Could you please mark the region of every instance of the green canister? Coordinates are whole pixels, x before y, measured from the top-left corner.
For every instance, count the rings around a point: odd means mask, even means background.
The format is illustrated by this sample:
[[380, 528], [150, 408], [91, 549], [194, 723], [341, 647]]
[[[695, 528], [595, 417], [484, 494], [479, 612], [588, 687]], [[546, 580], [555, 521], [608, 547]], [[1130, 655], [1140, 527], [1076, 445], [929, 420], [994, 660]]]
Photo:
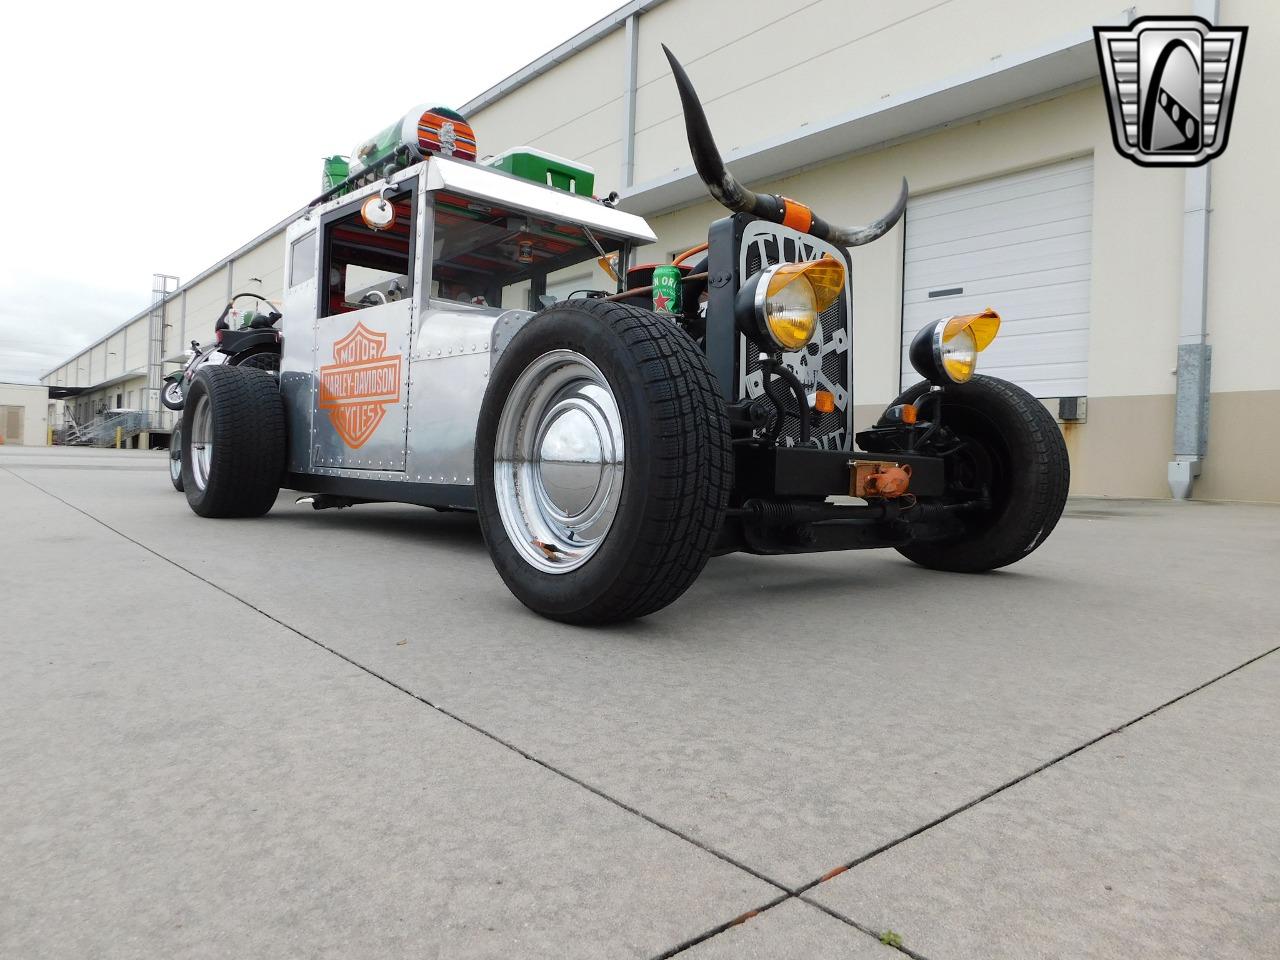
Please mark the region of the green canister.
[[673, 265], [659, 265], [654, 269], [652, 283], [653, 308], [655, 312], [674, 315], [681, 313], [681, 270]]
[[322, 182], [322, 191], [327, 192], [336, 187], [348, 178], [350, 170], [348, 161], [346, 157], [338, 155], [338, 156], [325, 157]]

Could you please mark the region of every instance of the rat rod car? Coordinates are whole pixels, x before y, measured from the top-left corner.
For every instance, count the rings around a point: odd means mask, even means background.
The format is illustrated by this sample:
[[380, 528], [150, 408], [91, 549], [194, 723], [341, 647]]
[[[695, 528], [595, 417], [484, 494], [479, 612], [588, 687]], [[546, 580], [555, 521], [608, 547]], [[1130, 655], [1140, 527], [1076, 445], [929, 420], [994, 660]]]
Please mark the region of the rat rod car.
[[[907, 184], [888, 214], [866, 227], [837, 227], [789, 198], [751, 193], [726, 171], [689, 78], [669, 52], [697, 172], [732, 215], [711, 224], [707, 243], [665, 265], [630, 265], [633, 248], [656, 238], [643, 220], [591, 197], [591, 172], [529, 149], [477, 164], [474, 135], [461, 116], [440, 107], [416, 112], [357, 150], [357, 162], [288, 230], [279, 372], [226, 365], [203, 366], [186, 391], [181, 455], [185, 494], [195, 513], [208, 517], [265, 515], [283, 487], [307, 493], [316, 509], [388, 501], [476, 512], [494, 566], [518, 600], [544, 616], [571, 623], [601, 623], [643, 616], [669, 604], [688, 588], [711, 556], [736, 551], [767, 555], [889, 546], [929, 569], [974, 572], [1005, 566], [1027, 555], [1048, 537], [1064, 508], [1070, 468], [1060, 431], [1045, 406], [1014, 384], [974, 374], [1001, 321], [996, 312], [941, 318], [918, 333], [908, 355], [924, 380], [898, 397], [873, 426], [853, 436], [851, 248], [889, 232], [904, 212]], [[576, 290], [558, 301], [546, 292], [569, 268], [595, 261], [617, 281], [615, 290]]]

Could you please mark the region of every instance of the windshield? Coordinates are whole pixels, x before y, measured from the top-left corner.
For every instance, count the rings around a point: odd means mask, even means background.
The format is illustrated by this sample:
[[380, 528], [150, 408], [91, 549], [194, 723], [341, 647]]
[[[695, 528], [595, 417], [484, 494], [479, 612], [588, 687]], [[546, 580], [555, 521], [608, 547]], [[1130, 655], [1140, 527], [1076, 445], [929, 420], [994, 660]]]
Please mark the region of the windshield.
[[[434, 197], [435, 219], [431, 297], [457, 302], [497, 307], [538, 308], [538, 298], [546, 293], [548, 277], [600, 257], [621, 250], [623, 241], [575, 225], [554, 221], [544, 217], [440, 191]], [[578, 275], [590, 275], [590, 271], [577, 270]]]

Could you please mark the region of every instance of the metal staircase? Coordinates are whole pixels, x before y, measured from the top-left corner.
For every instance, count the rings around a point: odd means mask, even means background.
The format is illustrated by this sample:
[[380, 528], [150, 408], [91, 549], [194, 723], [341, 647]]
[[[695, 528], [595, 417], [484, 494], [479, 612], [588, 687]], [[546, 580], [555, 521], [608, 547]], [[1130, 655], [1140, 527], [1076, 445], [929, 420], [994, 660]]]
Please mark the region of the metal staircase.
[[103, 413], [83, 424], [77, 424], [69, 414], [64, 443], [71, 445], [102, 446], [113, 446], [119, 438], [122, 442], [135, 436], [140, 433], [153, 428], [152, 415], [145, 411], [120, 411]]

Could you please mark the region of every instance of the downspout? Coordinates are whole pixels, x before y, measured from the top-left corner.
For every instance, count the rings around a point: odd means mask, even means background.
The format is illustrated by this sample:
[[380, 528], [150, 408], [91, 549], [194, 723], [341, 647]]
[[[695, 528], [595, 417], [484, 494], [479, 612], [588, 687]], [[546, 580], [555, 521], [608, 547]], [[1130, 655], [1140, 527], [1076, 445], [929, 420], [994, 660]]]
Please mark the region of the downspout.
[[[620, 172], [620, 192], [626, 192], [635, 183], [636, 129], [636, 108], [638, 77], [639, 13], [634, 12], [625, 20], [624, 37], [625, 54], [622, 103], [623, 107], [622, 160]], [[625, 276], [632, 263], [623, 261], [619, 264], [620, 276]], [[630, 261], [631, 255], [626, 253], [626, 260]]]
[[625, 48], [623, 110], [623, 129], [622, 146], [623, 154], [621, 172], [621, 188], [625, 190], [634, 184], [635, 161], [636, 108], [638, 45], [639, 41], [638, 14], [633, 13], [626, 19], [624, 41]]
[[[1211, 196], [1210, 162], [1185, 171], [1181, 309], [1177, 358], [1173, 458], [1168, 465], [1168, 481], [1171, 494], [1176, 501], [1189, 498], [1207, 452], [1211, 348], [1207, 342], [1207, 285]], [[1218, 22], [1218, 0], [1196, 0], [1193, 12], [1211, 23]]]

